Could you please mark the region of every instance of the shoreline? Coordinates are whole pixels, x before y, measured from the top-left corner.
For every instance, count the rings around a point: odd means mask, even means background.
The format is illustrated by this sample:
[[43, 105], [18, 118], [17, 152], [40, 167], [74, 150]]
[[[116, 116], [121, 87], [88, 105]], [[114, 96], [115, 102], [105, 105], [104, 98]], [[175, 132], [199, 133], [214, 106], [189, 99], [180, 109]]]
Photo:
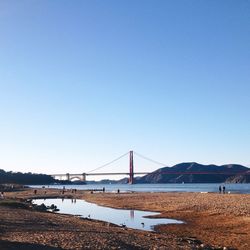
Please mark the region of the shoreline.
[[[127, 237], [132, 232], [140, 235], [137, 240], [129, 241], [132, 245], [121, 249], [133, 249], [133, 243], [138, 244], [139, 249], [152, 249], [149, 247], [145, 248], [144, 244], [147, 242], [149, 246], [153, 246], [157, 249], [164, 249], [163, 244], [168, 244], [168, 249], [192, 249], [192, 245], [200, 246], [207, 245], [218, 247], [227, 247], [227, 249], [250, 249], [250, 194], [229, 194], [173, 192], [159, 193], [122, 193], [118, 194], [114, 193], [92, 193], [82, 190], [78, 190], [75, 194], [67, 190], [64, 194], [59, 193], [58, 189], [38, 189], [38, 194], [34, 196], [34, 189], [30, 188], [24, 191], [10, 193], [6, 193], [7, 198], [23, 199], [34, 198], [70, 198], [81, 199], [104, 206], [115, 208], [132, 209], [156, 212], [161, 212], [155, 217], [178, 219], [187, 223], [178, 225], [173, 224], [161, 225], [157, 226], [156, 232], [151, 233], [138, 230], [129, 229], [125, 230], [119, 227], [115, 227], [111, 225], [108, 226], [108, 232], [110, 228], [127, 233]], [[86, 221], [91, 224], [90, 229], [95, 223], [101, 224], [99, 230], [107, 230], [107, 222]], [[159, 243], [154, 242], [150, 243], [145, 235], [152, 235], [156, 234], [159, 239]], [[53, 214], [54, 220], [62, 216], [59, 214]], [[72, 248], [69, 246], [62, 249], [86, 249], [84, 248]], [[46, 240], [45, 245], [53, 246]], [[43, 213], [43, 216], [50, 217], [47, 213]], [[115, 238], [117, 233], [110, 233]], [[99, 249], [106, 249], [104, 245]], [[52, 230], [49, 226], [46, 230]], [[84, 241], [87, 239], [82, 239], [78, 242]], [[72, 227], [65, 225], [68, 229]], [[170, 247], [169, 242], [171, 242], [172, 248]], [[78, 221], [83, 221], [79, 217]], [[140, 244], [135, 242], [140, 240]], [[5, 237], [5, 240], [10, 239]], [[33, 211], [33, 214], [37, 213]], [[190, 239], [185, 241], [184, 239]]]

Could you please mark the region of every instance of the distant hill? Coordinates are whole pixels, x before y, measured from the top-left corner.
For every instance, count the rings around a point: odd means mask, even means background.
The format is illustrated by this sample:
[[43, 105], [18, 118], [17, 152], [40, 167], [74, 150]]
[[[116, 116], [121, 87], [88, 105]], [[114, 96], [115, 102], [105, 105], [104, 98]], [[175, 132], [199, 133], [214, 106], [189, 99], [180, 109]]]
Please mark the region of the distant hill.
[[228, 183], [250, 183], [250, 170], [249, 170], [244, 173], [235, 175], [235, 176], [230, 177], [225, 181]]
[[17, 172], [13, 172], [11, 171], [7, 172], [1, 169], [0, 170], [0, 184], [9, 184], [7, 183], [14, 184], [33, 185], [38, 185], [51, 184], [56, 182], [56, 180], [50, 176], [49, 175], [41, 174], [23, 173]]
[[187, 162], [178, 164], [172, 167], [167, 167], [161, 168], [136, 180], [136, 183], [198, 183], [220, 183], [224, 182], [239, 183], [250, 183], [250, 169], [244, 166], [235, 164], [229, 164], [220, 166], [214, 165], [204, 165], [193, 162]]

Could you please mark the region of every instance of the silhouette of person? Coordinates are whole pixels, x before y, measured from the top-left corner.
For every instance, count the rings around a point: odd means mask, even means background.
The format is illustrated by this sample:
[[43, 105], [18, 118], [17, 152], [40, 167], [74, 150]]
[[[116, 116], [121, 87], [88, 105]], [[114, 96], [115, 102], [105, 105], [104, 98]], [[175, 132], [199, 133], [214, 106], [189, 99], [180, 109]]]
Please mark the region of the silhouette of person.
[[223, 192], [225, 195], [225, 186], [223, 186]]
[[222, 189], [220, 185], [219, 188], [219, 193], [221, 193]]

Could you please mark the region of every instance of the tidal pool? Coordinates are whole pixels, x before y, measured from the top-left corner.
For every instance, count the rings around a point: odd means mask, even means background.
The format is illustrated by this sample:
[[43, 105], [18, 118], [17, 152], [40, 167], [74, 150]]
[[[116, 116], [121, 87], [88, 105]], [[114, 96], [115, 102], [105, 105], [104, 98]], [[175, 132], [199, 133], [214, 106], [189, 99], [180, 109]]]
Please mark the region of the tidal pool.
[[121, 226], [125, 226], [129, 228], [144, 230], [149, 231], [153, 231], [155, 226], [161, 224], [179, 224], [184, 223], [179, 220], [160, 218], [145, 218], [148, 216], [154, 216], [160, 213], [145, 211], [135, 210], [117, 209], [101, 206], [81, 200], [77, 199], [37, 199], [32, 202], [40, 206], [43, 202], [47, 207], [53, 204], [57, 206], [58, 209], [60, 209], [59, 213], [75, 215], [79, 215], [80, 217], [104, 221], [115, 224]]

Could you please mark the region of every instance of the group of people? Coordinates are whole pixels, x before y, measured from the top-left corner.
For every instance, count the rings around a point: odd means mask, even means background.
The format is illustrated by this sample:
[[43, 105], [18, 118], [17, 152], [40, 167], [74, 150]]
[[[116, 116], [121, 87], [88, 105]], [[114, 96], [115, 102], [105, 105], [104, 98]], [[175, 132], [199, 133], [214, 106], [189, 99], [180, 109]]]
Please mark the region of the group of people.
[[219, 186], [219, 193], [221, 193], [225, 194], [225, 191], [226, 189], [224, 185], [223, 186]]
[[[71, 189], [70, 191], [71, 193], [75, 193], [76, 195], [77, 189]], [[67, 191], [64, 185], [63, 188], [61, 192], [63, 194]]]

